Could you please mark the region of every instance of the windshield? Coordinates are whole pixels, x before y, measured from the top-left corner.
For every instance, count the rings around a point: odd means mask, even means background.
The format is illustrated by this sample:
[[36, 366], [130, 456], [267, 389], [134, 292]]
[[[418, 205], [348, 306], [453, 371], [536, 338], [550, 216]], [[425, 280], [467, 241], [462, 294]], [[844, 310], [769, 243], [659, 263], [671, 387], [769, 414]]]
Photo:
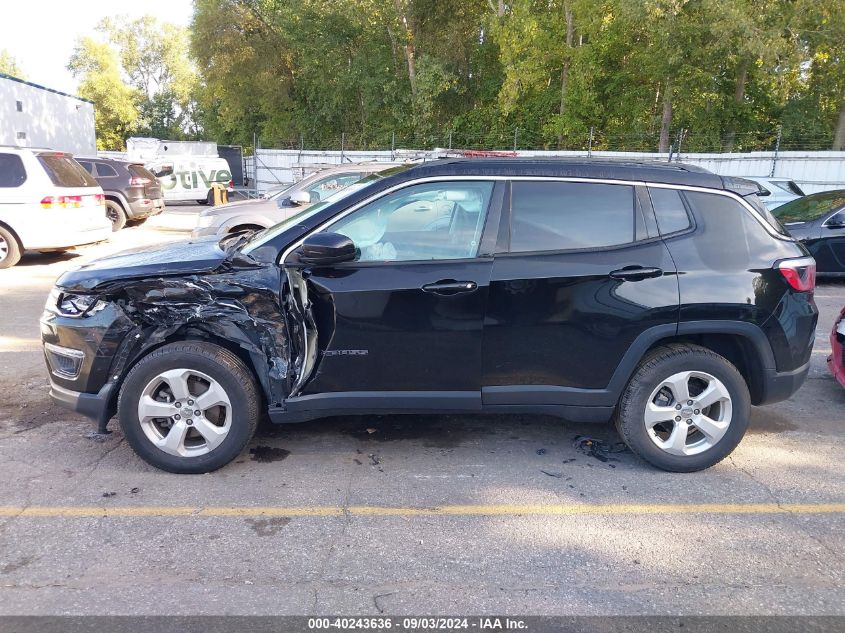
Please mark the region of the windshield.
[[371, 174], [344, 188], [337, 191], [323, 201], [319, 202], [271, 227], [255, 233], [242, 249], [244, 253], [248, 254], [281, 234], [312, 216], [317, 212], [334, 203], [347, 197], [353, 193], [361, 190], [376, 181], [401, 172], [414, 165], [409, 164], [394, 167]]
[[777, 207], [773, 212], [774, 216], [782, 223], [800, 223], [813, 221], [833, 211], [845, 206], [845, 190], [840, 190], [812, 195], [794, 200]]

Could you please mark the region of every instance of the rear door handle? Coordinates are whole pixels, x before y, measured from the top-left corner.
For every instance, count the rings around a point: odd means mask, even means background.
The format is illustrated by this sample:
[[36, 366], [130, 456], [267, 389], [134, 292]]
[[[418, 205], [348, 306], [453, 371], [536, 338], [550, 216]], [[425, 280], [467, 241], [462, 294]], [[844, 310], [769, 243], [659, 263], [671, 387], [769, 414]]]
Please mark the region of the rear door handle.
[[478, 288], [477, 283], [473, 281], [459, 281], [451, 279], [446, 279], [431, 283], [421, 286], [424, 292], [441, 295], [445, 296], [473, 292]]
[[663, 270], [655, 267], [629, 266], [625, 268], [613, 271], [608, 275], [613, 279], [629, 281], [637, 281], [663, 276]]

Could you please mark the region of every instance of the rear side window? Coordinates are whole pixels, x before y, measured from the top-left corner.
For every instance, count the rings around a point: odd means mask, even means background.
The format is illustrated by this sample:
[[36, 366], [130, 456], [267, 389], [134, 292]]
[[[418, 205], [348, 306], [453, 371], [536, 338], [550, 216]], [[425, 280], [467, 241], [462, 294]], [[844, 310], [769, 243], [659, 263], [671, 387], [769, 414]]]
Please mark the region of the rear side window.
[[635, 234], [635, 219], [634, 190], [633, 186], [584, 183], [516, 181], [512, 183], [511, 220], [511, 252], [588, 249], [615, 246], [633, 242]]
[[649, 188], [649, 192], [652, 202], [661, 234], [665, 235], [685, 230], [691, 226], [689, 217], [679, 191], [673, 189]]
[[96, 163], [97, 175], [99, 177], [115, 177], [118, 175], [115, 169], [110, 165], [103, 163]]
[[685, 191], [684, 195], [692, 208], [697, 226], [695, 248], [702, 263], [715, 271], [735, 271], [744, 269], [758, 262], [760, 254], [771, 252], [771, 240], [774, 239], [752, 215], [749, 211], [737, 201], [724, 195]]
[[5, 188], [12, 188], [20, 186], [25, 182], [27, 175], [23, 163], [20, 157], [16, 154], [0, 153], [0, 187]]
[[78, 160], [77, 162], [85, 169], [94, 176], [94, 167], [92, 162], [88, 161]]
[[95, 187], [99, 185], [91, 174], [87, 171], [75, 160], [71, 156], [51, 154], [42, 154], [37, 157], [39, 161], [55, 186], [62, 187]]

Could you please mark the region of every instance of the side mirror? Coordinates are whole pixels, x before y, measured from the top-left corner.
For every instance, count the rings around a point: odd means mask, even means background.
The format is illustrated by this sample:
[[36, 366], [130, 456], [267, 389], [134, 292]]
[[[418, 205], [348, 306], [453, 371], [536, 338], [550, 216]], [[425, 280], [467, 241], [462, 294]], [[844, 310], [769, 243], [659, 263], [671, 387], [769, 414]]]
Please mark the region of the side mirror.
[[298, 206], [307, 205], [312, 203], [311, 196], [307, 191], [300, 191], [295, 193], [290, 196], [290, 200], [291, 204]]
[[350, 238], [342, 234], [318, 232], [307, 237], [299, 249], [299, 259], [301, 263], [310, 266], [328, 266], [355, 260], [356, 254], [356, 247]]

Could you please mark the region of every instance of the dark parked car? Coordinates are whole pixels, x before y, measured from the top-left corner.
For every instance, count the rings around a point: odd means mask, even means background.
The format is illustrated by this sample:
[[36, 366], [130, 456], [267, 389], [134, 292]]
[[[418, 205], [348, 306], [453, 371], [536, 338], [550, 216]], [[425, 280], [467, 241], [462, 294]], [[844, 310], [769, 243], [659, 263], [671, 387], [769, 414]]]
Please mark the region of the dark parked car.
[[383, 178], [335, 203], [309, 209], [263, 232], [210, 238], [110, 256], [63, 274], [48, 301], [41, 329], [55, 400], [104, 424], [116, 413], [128, 442], [148, 462], [171, 472], [204, 473], [230, 462], [249, 442], [262, 411], [279, 424], [347, 413], [502, 412], [553, 414], [575, 421], [615, 422], [625, 442], [642, 458], [668, 471], [695, 471], [717, 463], [736, 447], [747, 428], [750, 406], [785, 400], [807, 376], [818, 313], [813, 298], [815, 263], [753, 197], [757, 185], [680, 165], [507, 159], [433, 161]]
[[93, 175], [103, 190], [106, 198], [106, 215], [112, 224], [113, 232], [122, 229], [129, 220], [141, 222], [153, 215], [160, 213], [164, 208], [164, 201], [161, 188], [155, 176], [141, 164], [107, 158], [77, 158], [78, 162]]
[[817, 274], [828, 276], [845, 276], [845, 190], [835, 190], [812, 194], [792, 201], [777, 208], [772, 212], [792, 236], [804, 244], [817, 263]]

